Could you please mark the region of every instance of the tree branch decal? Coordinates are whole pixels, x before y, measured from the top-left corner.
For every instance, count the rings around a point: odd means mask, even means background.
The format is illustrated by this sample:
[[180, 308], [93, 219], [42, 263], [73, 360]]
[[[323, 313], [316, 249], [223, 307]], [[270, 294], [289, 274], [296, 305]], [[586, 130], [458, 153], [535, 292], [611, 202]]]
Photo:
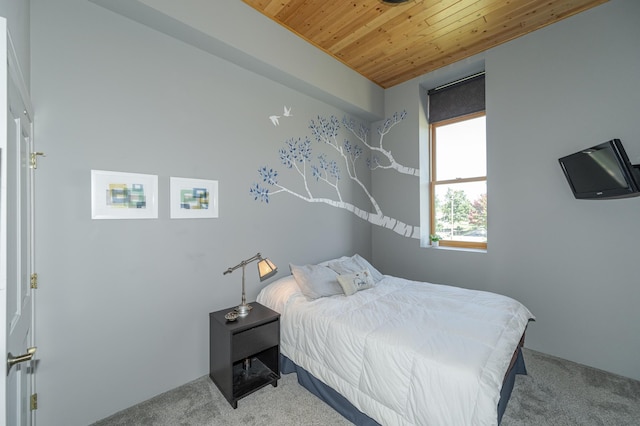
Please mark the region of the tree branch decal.
[[[309, 126], [312, 136], [317, 143], [327, 145], [336, 153], [338, 160], [330, 160], [325, 152], [313, 158], [311, 143], [309, 137], [288, 139], [279, 151], [280, 163], [300, 177], [304, 190], [296, 191], [279, 183], [277, 171], [265, 165], [257, 170], [263, 183], [254, 183], [250, 188], [250, 195], [257, 201], [269, 203], [271, 197], [280, 193], [286, 193], [310, 203], [321, 203], [346, 210], [369, 223], [386, 228], [406, 237], [420, 238], [419, 227], [407, 224], [385, 215], [376, 200], [358, 176], [357, 167], [358, 160], [362, 157], [365, 147], [374, 155], [366, 160], [369, 169], [391, 169], [403, 174], [419, 176], [419, 170], [399, 164], [383, 145], [384, 136], [407, 116], [405, 110], [385, 120], [377, 130], [379, 140], [376, 145], [368, 143], [369, 129], [366, 125], [345, 117], [341, 124], [335, 116], [328, 118], [318, 116], [316, 120], [311, 120]], [[347, 179], [354, 184], [364, 193], [370, 204], [371, 211], [364, 210], [344, 200], [340, 190], [343, 169]], [[315, 179], [316, 183], [328, 187], [335, 198], [315, 197], [309, 183]], [[339, 143], [340, 130], [342, 126], [361, 143], [355, 143], [346, 138]]]
[[377, 146], [372, 145], [367, 142], [368, 132], [368, 128], [361, 124], [357, 126], [354, 120], [350, 120], [344, 119], [343, 122], [346, 128], [371, 151], [379, 154], [386, 159], [387, 163], [382, 165], [379, 155], [375, 155], [368, 161], [368, 165], [373, 170], [378, 168], [385, 169], [394, 169], [400, 173], [419, 177], [419, 169], [404, 166], [396, 162], [390, 151], [384, 149], [383, 144], [384, 136], [389, 133], [392, 128], [403, 120], [407, 114], [405, 110], [401, 113], [395, 113], [392, 117], [385, 120], [382, 126], [377, 129], [380, 138]]

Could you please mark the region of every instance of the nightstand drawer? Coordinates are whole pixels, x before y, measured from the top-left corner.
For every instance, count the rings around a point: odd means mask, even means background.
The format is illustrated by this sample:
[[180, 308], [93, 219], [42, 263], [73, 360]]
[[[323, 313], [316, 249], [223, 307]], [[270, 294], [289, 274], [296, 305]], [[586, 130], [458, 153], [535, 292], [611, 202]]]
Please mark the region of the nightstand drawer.
[[279, 345], [279, 321], [276, 320], [233, 335], [232, 356], [232, 361], [240, 360], [262, 351], [271, 347]]

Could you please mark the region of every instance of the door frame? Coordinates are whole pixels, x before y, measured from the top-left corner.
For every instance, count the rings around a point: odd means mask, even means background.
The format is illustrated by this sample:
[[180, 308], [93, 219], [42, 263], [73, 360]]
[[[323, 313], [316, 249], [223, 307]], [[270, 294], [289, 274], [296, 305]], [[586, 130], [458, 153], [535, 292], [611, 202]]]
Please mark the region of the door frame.
[[[8, 94], [7, 84], [0, 84], [0, 351], [6, 364], [7, 356], [7, 322], [6, 318], [7, 304], [7, 221], [7, 151], [8, 146], [7, 138]], [[6, 375], [0, 373], [0, 420], [4, 423], [7, 417], [6, 404]], [[0, 18], [0, 46], [7, 46], [7, 22], [5, 18]], [[0, 66], [0, 82], [8, 82], [8, 66]], [[7, 48], [0, 48], [0, 64], [8, 64]]]
[[[6, 17], [0, 17], [0, 63], [7, 64], [6, 66], [0, 66], [0, 350], [3, 355], [5, 369], [7, 364], [7, 271], [7, 232], [8, 226], [16, 226], [16, 224], [9, 224], [7, 216], [7, 189], [9, 185], [7, 171], [8, 128], [7, 124], [8, 110], [8, 79], [11, 78], [18, 91], [24, 105], [25, 111], [31, 121], [31, 147], [34, 147], [33, 132], [33, 109], [30, 101], [30, 97], [8, 28]], [[30, 241], [30, 249], [28, 262], [30, 273], [35, 272], [35, 242], [33, 228], [34, 222], [33, 207], [33, 170], [31, 170], [32, 175], [30, 208], [32, 209], [29, 226], [31, 230], [27, 237]], [[0, 423], [6, 422], [7, 416], [6, 370], [0, 373]], [[35, 346], [35, 333], [33, 329], [35, 322], [35, 298], [33, 304], [31, 323], [32, 332], [31, 346]], [[31, 387], [31, 392], [35, 394], [35, 368], [30, 373]], [[31, 412], [31, 426], [35, 426], [35, 412]], [[31, 298], [35, 297], [34, 291]]]

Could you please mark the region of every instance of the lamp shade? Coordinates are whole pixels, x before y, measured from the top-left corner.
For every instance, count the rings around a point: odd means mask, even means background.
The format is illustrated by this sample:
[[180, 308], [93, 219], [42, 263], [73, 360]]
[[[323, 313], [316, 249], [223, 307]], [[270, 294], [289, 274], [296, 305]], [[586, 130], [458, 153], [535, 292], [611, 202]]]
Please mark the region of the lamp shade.
[[269, 259], [265, 258], [260, 260], [257, 265], [260, 281], [263, 281], [273, 276], [277, 273], [277, 267]]

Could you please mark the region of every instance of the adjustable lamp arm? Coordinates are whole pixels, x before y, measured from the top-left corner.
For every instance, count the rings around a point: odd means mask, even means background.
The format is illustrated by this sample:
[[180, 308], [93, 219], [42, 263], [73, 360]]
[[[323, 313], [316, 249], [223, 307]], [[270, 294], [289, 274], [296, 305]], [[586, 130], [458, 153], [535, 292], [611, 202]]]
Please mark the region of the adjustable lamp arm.
[[252, 257], [248, 259], [244, 260], [237, 265], [229, 268], [225, 271], [224, 270], [223, 275], [225, 275], [231, 273], [237, 269], [241, 267], [243, 267], [243, 268], [248, 264], [254, 261], [258, 260], [262, 260], [262, 257], [260, 253], [258, 253]]
[[264, 281], [265, 279], [269, 278], [277, 273], [277, 267], [270, 261], [262, 257], [260, 253], [258, 253], [252, 257], [242, 261], [235, 266], [229, 268], [222, 273], [225, 275], [231, 273], [237, 269], [242, 267], [242, 297], [241, 304], [236, 309], [238, 316], [243, 317], [249, 314], [251, 306], [246, 303], [245, 288], [245, 269], [246, 265], [254, 261], [258, 261], [258, 272], [260, 281]]

